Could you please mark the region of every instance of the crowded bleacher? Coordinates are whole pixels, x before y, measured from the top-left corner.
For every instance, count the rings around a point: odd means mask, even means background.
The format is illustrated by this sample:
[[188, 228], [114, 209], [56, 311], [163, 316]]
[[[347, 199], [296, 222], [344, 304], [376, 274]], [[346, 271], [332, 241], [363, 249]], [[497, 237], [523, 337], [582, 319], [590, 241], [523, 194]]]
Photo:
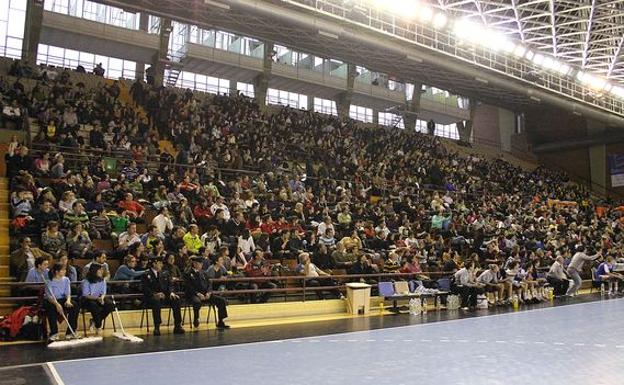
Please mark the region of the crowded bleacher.
[[[16, 60], [1, 81], [3, 125], [32, 132], [31, 148], [16, 140], [9, 144], [7, 173], [10, 178], [11, 230], [17, 240], [11, 254], [12, 275], [24, 281], [40, 256], [74, 266], [75, 280], [85, 279], [90, 260], [105, 266], [104, 280], [140, 280], [152, 257], [165, 260], [163, 269], [178, 279], [192, 266], [193, 257], [204, 257], [202, 268], [210, 278], [305, 275], [310, 286], [339, 286], [332, 274], [413, 273], [418, 286], [437, 288], [437, 277], [452, 277], [452, 289], [461, 294], [464, 308], [476, 305], [475, 296], [483, 291], [491, 292], [491, 303], [504, 306], [517, 294], [521, 302], [540, 301], [545, 299], [544, 285], [555, 287], [555, 295], [575, 295], [581, 283], [565, 274], [572, 257], [579, 253], [588, 258], [616, 260], [622, 257], [621, 207], [593, 196], [562, 173], [542, 167], [527, 170], [501, 159], [461, 154], [436, 136], [386, 127], [366, 125], [353, 120], [282, 107], [261, 108], [254, 100], [241, 94], [211, 95], [176, 88], [155, 87], [152, 82], [101, 81], [101, 74], [81, 75], [67, 69], [32, 67]], [[257, 293], [240, 297], [242, 301], [265, 302], [271, 299], [270, 291], [282, 283], [270, 281], [219, 283], [212, 288], [260, 290]], [[318, 291], [319, 298], [341, 298], [339, 289]], [[90, 76], [100, 79], [89, 85], [80, 80]]]

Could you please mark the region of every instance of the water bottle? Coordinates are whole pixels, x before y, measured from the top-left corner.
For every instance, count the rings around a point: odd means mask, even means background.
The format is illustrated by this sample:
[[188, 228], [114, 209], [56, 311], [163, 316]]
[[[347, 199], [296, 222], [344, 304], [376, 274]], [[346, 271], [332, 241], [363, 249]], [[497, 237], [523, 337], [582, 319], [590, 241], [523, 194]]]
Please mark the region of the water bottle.
[[427, 314], [427, 299], [425, 298], [423, 299], [422, 310], [422, 314]]
[[383, 315], [384, 311], [384, 303], [382, 300], [379, 305], [380, 315]]
[[605, 287], [602, 283], [600, 286], [601, 290], [601, 295], [605, 295], [606, 289], [605, 291]]
[[519, 306], [519, 300], [517, 295], [513, 295], [512, 300], [513, 308], [514, 310], [518, 310]]

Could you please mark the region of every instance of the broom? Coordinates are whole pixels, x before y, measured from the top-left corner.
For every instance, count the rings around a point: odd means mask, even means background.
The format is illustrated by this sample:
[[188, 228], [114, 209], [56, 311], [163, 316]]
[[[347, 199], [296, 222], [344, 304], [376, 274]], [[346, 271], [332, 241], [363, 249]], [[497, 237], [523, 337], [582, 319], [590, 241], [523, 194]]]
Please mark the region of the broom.
[[[74, 338], [73, 340], [58, 341], [54, 341], [48, 344], [47, 347], [53, 349], [71, 348], [72, 347], [80, 346], [92, 343], [97, 343], [103, 340], [101, 336], [91, 337], [79, 337], [71, 326], [64, 312], [65, 311], [60, 311], [61, 315], [64, 320], [67, 324], [67, 326], [71, 333]], [[59, 304], [51, 291], [48, 286], [48, 281], [41, 275], [47, 292], [54, 301], [55, 304]]]
[[123, 340], [136, 343], [142, 343], [143, 339], [141, 338], [125, 332], [121, 318], [119, 314], [118, 310], [114, 296], [111, 295], [112, 302], [114, 307], [115, 314], [117, 317], [121, 330], [121, 332], [115, 332], [114, 331], [113, 336], [122, 340]]

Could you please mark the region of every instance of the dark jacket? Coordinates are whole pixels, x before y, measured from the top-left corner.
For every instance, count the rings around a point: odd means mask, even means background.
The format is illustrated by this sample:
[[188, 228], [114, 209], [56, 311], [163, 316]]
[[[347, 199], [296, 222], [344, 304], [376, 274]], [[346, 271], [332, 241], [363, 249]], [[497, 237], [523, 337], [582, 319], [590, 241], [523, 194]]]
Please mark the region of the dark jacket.
[[154, 296], [154, 294], [161, 292], [168, 298], [173, 289], [173, 283], [170, 274], [164, 270], [159, 273], [157, 278], [154, 272], [150, 267], [142, 278], [142, 287], [143, 293], [145, 297], [150, 298]]
[[209, 283], [209, 279], [207, 275], [204, 271], [195, 271], [194, 269], [190, 269], [185, 272], [184, 277], [185, 291], [187, 298], [197, 295], [199, 293], [204, 294], [212, 290], [211, 289]]

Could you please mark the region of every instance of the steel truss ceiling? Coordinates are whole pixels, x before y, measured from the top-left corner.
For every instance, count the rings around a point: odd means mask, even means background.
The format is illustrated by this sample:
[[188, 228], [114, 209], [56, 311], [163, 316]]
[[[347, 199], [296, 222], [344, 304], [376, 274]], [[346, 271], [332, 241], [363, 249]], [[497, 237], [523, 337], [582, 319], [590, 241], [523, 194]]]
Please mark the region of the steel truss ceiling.
[[530, 1], [522, 0], [428, 0], [436, 7], [445, 11], [450, 17], [465, 17], [499, 31], [512, 38], [516, 39], [537, 50], [547, 53], [587, 71], [601, 75], [615, 82], [624, 83], [624, 52], [622, 48], [624, 43], [624, 0], [534, 0]]

